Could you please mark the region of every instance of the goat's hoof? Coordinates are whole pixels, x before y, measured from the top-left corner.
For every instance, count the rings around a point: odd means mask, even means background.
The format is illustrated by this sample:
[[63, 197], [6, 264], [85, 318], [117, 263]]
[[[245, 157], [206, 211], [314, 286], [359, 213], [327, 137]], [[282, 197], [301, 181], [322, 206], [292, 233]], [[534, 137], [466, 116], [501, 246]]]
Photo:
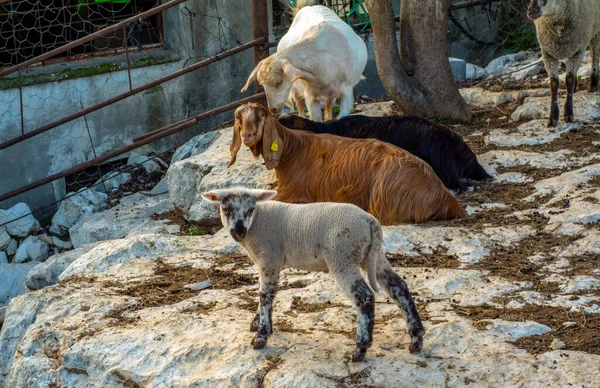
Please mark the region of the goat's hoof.
[[357, 347], [355, 351], [352, 356], [352, 362], [359, 362], [363, 361], [366, 355], [367, 349], [363, 348]]
[[558, 123], [558, 119], [549, 119], [547, 123], [547, 127], [556, 127]]
[[591, 87], [589, 90], [590, 93], [594, 93], [598, 91], [598, 87], [597, 86], [595, 87]]
[[570, 115], [564, 117], [564, 121], [567, 123], [573, 123], [574, 121], [574, 116]]
[[267, 338], [261, 337], [255, 337], [252, 342], [252, 345], [255, 350], [263, 349], [266, 346], [267, 342]]

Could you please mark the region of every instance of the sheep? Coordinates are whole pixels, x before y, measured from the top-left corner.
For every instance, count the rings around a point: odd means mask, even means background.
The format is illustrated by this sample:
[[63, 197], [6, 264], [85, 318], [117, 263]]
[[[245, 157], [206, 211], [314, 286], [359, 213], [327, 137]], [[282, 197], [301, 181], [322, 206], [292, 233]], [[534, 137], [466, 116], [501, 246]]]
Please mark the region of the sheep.
[[305, 102], [311, 119], [315, 121], [323, 121], [320, 102], [325, 102], [325, 117], [328, 121], [333, 118], [333, 100], [337, 98], [340, 103], [339, 118], [351, 114], [354, 100], [353, 87], [360, 81], [367, 62], [367, 50], [364, 41], [332, 10], [323, 6], [306, 6], [311, 1], [298, 1], [296, 8], [297, 13], [289, 30], [279, 43], [277, 52], [259, 62], [253, 70], [241, 91], [245, 92], [255, 80], [264, 87], [269, 108], [275, 114], [279, 113], [290, 96], [295, 100], [299, 113], [303, 115]]
[[599, 70], [600, 18], [600, 3], [596, 0], [531, 0], [528, 9], [528, 17], [534, 21], [545, 67], [551, 79], [551, 108], [548, 126], [552, 127], [557, 125], [559, 118], [559, 109], [557, 97], [559, 84], [559, 59], [566, 59], [567, 71], [566, 79], [567, 95], [564, 117], [565, 122], [574, 122], [573, 103], [573, 94], [576, 88], [578, 70], [582, 62], [588, 42], [591, 46], [593, 71], [591, 79], [590, 92], [596, 92], [598, 88]]
[[374, 139], [351, 139], [329, 134], [314, 134], [307, 131], [292, 131], [281, 125], [267, 109], [257, 103], [249, 103], [239, 107], [235, 112], [233, 139], [230, 147], [231, 159], [228, 167], [234, 164], [242, 142], [249, 148], [256, 158], [262, 155], [267, 169], [275, 169], [278, 185], [277, 200], [291, 203], [330, 202], [345, 202], [354, 204], [375, 216], [381, 224], [386, 225], [432, 220], [446, 220], [464, 216], [465, 212], [456, 199], [444, 186], [428, 164], [408, 152], [387, 143]]
[[338, 120], [325, 123], [318, 123], [290, 114], [277, 117], [279, 122], [286, 127], [292, 129], [306, 130], [316, 133], [325, 133], [354, 138], [374, 138], [387, 142], [405, 150], [422, 159], [430, 165], [447, 188], [460, 191], [466, 191], [466, 185], [461, 181], [461, 177], [477, 180], [491, 179], [491, 177], [479, 163], [476, 156], [460, 136], [446, 126], [432, 122], [423, 118], [412, 116], [371, 117], [359, 115], [353, 115]]
[[379, 292], [378, 283], [399, 306], [406, 320], [411, 340], [409, 351], [414, 354], [422, 349], [425, 330], [406, 283], [393, 271], [382, 250], [382, 235], [381, 226], [375, 218], [354, 205], [327, 202], [308, 204], [288, 204], [270, 200], [276, 196], [277, 191], [240, 188], [230, 188], [205, 192], [201, 194], [205, 200], [220, 203], [220, 213], [222, 222], [235, 241], [244, 248], [259, 270], [259, 306], [249, 329], [256, 334], [252, 342], [254, 349], [261, 349], [266, 346], [268, 337], [272, 332], [272, 305], [276, 293], [280, 271], [286, 266], [302, 270], [330, 272], [357, 309], [358, 321], [355, 350], [352, 356], [354, 362], [362, 361], [372, 343], [372, 334], [374, 323], [374, 295], [360, 273], [360, 266], [367, 271], [369, 283], [375, 292]]

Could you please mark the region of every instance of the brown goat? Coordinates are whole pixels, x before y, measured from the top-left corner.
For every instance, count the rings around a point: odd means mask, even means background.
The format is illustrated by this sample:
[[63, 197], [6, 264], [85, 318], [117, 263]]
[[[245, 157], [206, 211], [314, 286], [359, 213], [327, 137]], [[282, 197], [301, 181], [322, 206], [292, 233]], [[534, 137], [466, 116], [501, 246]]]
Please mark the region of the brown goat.
[[387, 143], [373, 139], [351, 139], [329, 134], [316, 134], [306, 131], [290, 130], [279, 123], [268, 110], [258, 103], [249, 103], [236, 109], [233, 138], [231, 146], [231, 159], [229, 166], [235, 163], [237, 153], [243, 143], [250, 148], [255, 157], [262, 155], [267, 169], [275, 169], [278, 183], [276, 200], [289, 203], [338, 202], [352, 203], [375, 216], [383, 225], [453, 219], [464, 216], [465, 212], [456, 199], [446, 188], [429, 165], [408, 152]]

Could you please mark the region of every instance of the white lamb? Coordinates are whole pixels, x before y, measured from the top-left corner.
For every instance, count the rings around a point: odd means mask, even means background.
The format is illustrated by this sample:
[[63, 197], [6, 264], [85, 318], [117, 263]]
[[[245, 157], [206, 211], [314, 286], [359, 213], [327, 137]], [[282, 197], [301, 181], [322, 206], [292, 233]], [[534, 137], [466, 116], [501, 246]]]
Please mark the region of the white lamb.
[[299, 0], [295, 9], [296, 13], [292, 25], [278, 45], [278, 52], [263, 60], [255, 67], [242, 90], [243, 93], [255, 80], [264, 87], [269, 108], [273, 114], [279, 113], [290, 96], [295, 101], [299, 114], [303, 116], [306, 103], [311, 121], [323, 122], [320, 103], [325, 102], [325, 120], [333, 119], [333, 101], [336, 97], [340, 102], [339, 118], [349, 115], [352, 111], [354, 102], [353, 87], [360, 81], [367, 62], [367, 50], [364, 41], [332, 10], [323, 6], [308, 6], [313, 0]]
[[559, 119], [558, 93], [559, 81], [558, 75], [559, 69], [559, 60], [566, 59], [567, 71], [566, 79], [567, 95], [564, 116], [565, 122], [573, 122], [574, 118], [573, 105], [573, 96], [577, 83], [578, 70], [582, 62], [588, 42], [591, 48], [593, 72], [591, 80], [590, 93], [598, 90], [598, 76], [600, 60], [600, 0], [531, 0], [528, 10], [528, 17], [534, 21], [537, 35], [542, 51], [542, 55], [545, 66], [551, 80], [551, 108], [548, 126], [556, 126]]
[[382, 234], [380, 225], [374, 217], [354, 205], [342, 203], [332, 203], [290, 204], [269, 200], [276, 195], [277, 191], [240, 188], [229, 188], [202, 193], [204, 199], [213, 202], [220, 202], [220, 213], [223, 224], [234, 238], [247, 252], [259, 269], [259, 307], [251, 325], [251, 331], [258, 331], [252, 342], [254, 349], [264, 348], [272, 331], [271, 311], [281, 269], [289, 267], [305, 270], [330, 272], [358, 310], [358, 324], [355, 350], [352, 357], [353, 361], [362, 361], [371, 345], [374, 322], [374, 295], [360, 273], [360, 267], [367, 270], [370, 285], [377, 292], [379, 283], [400, 308], [406, 319], [411, 338], [410, 353], [421, 351], [425, 331], [416, 307], [405, 282], [393, 271], [382, 250]]

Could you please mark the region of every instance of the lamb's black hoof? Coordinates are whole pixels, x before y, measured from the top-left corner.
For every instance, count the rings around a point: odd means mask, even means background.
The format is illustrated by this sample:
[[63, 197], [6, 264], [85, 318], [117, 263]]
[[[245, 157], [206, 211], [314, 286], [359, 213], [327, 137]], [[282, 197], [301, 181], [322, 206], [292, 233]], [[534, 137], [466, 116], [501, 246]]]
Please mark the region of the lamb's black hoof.
[[259, 337], [255, 337], [251, 343], [254, 349], [257, 350], [262, 349], [266, 346], [267, 342], [267, 338]]
[[367, 350], [368, 349], [356, 347], [355, 351], [352, 356], [352, 362], [359, 362], [363, 361], [366, 355]]

